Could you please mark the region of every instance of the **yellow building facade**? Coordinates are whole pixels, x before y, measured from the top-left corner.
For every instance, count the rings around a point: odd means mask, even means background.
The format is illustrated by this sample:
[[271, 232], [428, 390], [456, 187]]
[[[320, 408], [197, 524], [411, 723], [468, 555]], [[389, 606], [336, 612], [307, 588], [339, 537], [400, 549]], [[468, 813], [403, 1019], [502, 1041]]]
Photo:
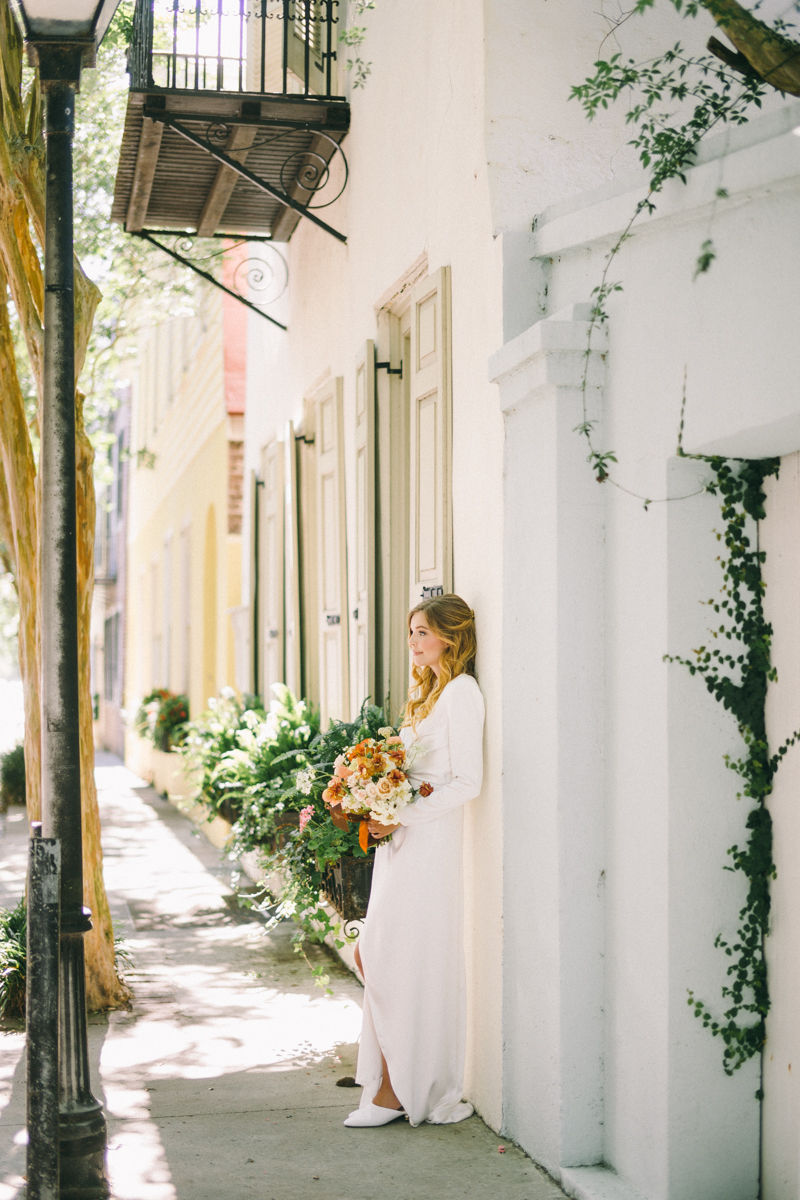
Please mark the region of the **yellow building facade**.
[[130, 501], [128, 516], [128, 586], [125, 697], [127, 715], [126, 762], [146, 774], [150, 746], [134, 732], [130, 722], [143, 697], [157, 686], [188, 695], [191, 716], [198, 716], [222, 687], [235, 683], [234, 623], [241, 596], [242, 456], [244, 395], [243, 348], [245, 327], [227, 298], [204, 294], [196, 316], [174, 318], [142, 332], [132, 398]]

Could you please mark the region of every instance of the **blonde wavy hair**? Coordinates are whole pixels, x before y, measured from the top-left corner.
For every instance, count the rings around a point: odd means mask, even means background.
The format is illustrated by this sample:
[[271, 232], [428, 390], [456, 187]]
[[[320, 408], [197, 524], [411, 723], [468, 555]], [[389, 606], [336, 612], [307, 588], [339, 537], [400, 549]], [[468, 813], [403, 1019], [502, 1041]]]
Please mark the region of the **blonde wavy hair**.
[[412, 682], [404, 712], [403, 725], [414, 727], [431, 713], [447, 683], [460, 674], [475, 676], [475, 665], [477, 642], [474, 612], [463, 599], [453, 593], [424, 600], [408, 613], [408, 626], [410, 634], [412, 615], [423, 612], [430, 632], [447, 644], [442, 654], [439, 677], [427, 665], [420, 670], [416, 665], [412, 667]]

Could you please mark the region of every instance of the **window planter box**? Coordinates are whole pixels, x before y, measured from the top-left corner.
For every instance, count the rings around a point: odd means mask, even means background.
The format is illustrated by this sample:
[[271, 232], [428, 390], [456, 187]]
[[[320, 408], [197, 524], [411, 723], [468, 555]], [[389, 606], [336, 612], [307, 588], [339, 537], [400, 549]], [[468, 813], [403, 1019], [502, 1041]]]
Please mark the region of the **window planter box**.
[[276, 827], [273, 839], [273, 852], [276, 853], [285, 847], [291, 832], [299, 828], [299, 820], [300, 814], [296, 811], [288, 810], [276, 815], [275, 822]]
[[325, 873], [323, 886], [326, 897], [345, 923], [361, 920], [366, 916], [369, 900], [374, 862], [374, 855], [365, 858], [357, 857], [344, 857], [337, 862], [328, 866]]

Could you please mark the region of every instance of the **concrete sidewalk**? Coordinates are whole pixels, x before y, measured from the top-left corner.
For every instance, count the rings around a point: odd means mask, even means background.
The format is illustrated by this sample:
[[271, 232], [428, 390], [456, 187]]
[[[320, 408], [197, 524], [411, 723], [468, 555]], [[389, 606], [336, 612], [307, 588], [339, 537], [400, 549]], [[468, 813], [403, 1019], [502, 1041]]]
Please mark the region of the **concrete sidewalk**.
[[[360, 1017], [361, 985], [342, 965], [325, 955], [334, 995], [324, 996], [291, 946], [288, 922], [270, 933], [237, 904], [224, 857], [171, 806], [108, 755], [97, 771], [104, 835], [105, 870], [111, 903], [135, 966], [127, 975], [134, 992], [133, 1009], [89, 1019], [94, 1089], [105, 1105], [109, 1123], [109, 1171], [115, 1200], [389, 1200], [555, 1200], [564, 1193], [523, 1154], [475, 1118], [456, 1126], [411, 1128], [403, 1121], [378, 1130], [345, 1130], [341, 1121], [358, 1102], [359, 1090], [338, 1088], [335, 1081], [354, 1072]], [[0, 1127], [0, 1200], [17, 1198], [24, 1183], [24, 1063], [22, 1031], [0, 1033], [3, 1118]], [[0, 850], [0, 906], [16, 904], [23, 886], [27, 832], [23, 811], [11, 810]]]

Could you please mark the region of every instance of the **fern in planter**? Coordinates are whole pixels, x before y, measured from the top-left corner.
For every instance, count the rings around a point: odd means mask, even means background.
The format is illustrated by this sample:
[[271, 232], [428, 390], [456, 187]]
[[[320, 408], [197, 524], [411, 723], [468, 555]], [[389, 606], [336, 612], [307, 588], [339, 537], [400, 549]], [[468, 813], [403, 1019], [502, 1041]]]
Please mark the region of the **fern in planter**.
[[319, 733], [319, 716], [312, 706], [296, 698], [284, 684], [273, 684], [273, 697], [267, 714], [261, 715], [249, 710], [242, 715], [243, 727], [236, 732], [234, 746], [223, 755], [213, 772], [213, 787], [227, 795], [229, 805], [236, 814], [232, 840], [232, 852], [237, 855], [254, 850], [274, 851], [278, 827], [297, 823], [297, 814], [302, 806], [302, 799], [288, 793], [293, 786], [296, 767], [306, 762], [306, 751]]
[[[283, 803], [302, 804], [298, 829], [290, 834], [284, 847], [263, 860], [267, 868], [282, 868], [286, 882], [278, 898], [278, 905], [274, 920], [291, 917], [298, 923], [294, 939], [296, 951], [302, 953], [305, 939], [321, 944], [332, 933], [336, 947], [341, 948], [347, 939], [343, 921], [331, 921], [322, 897], [326, 894], [332, 869], [341, 865], [343, 859], [373, 859], [372, 848], [365, 853], [359, 844], [357, 822], [344, 831], [335, 826], [321, 796], [333, 772], [336, 757], [344, 750], [365, 738], [376, 737], [380, 729], [388, 726], [384, 709], [364, 702], [356, 722], [332, 722], [327, 731], [318, 734], [301, 756], [286, 755], [287, 764], [300, 767], [294, 774], [294, 784], [283, 795]], [[321, 986], [327, 986], [322, 969], [309, 964]]]

